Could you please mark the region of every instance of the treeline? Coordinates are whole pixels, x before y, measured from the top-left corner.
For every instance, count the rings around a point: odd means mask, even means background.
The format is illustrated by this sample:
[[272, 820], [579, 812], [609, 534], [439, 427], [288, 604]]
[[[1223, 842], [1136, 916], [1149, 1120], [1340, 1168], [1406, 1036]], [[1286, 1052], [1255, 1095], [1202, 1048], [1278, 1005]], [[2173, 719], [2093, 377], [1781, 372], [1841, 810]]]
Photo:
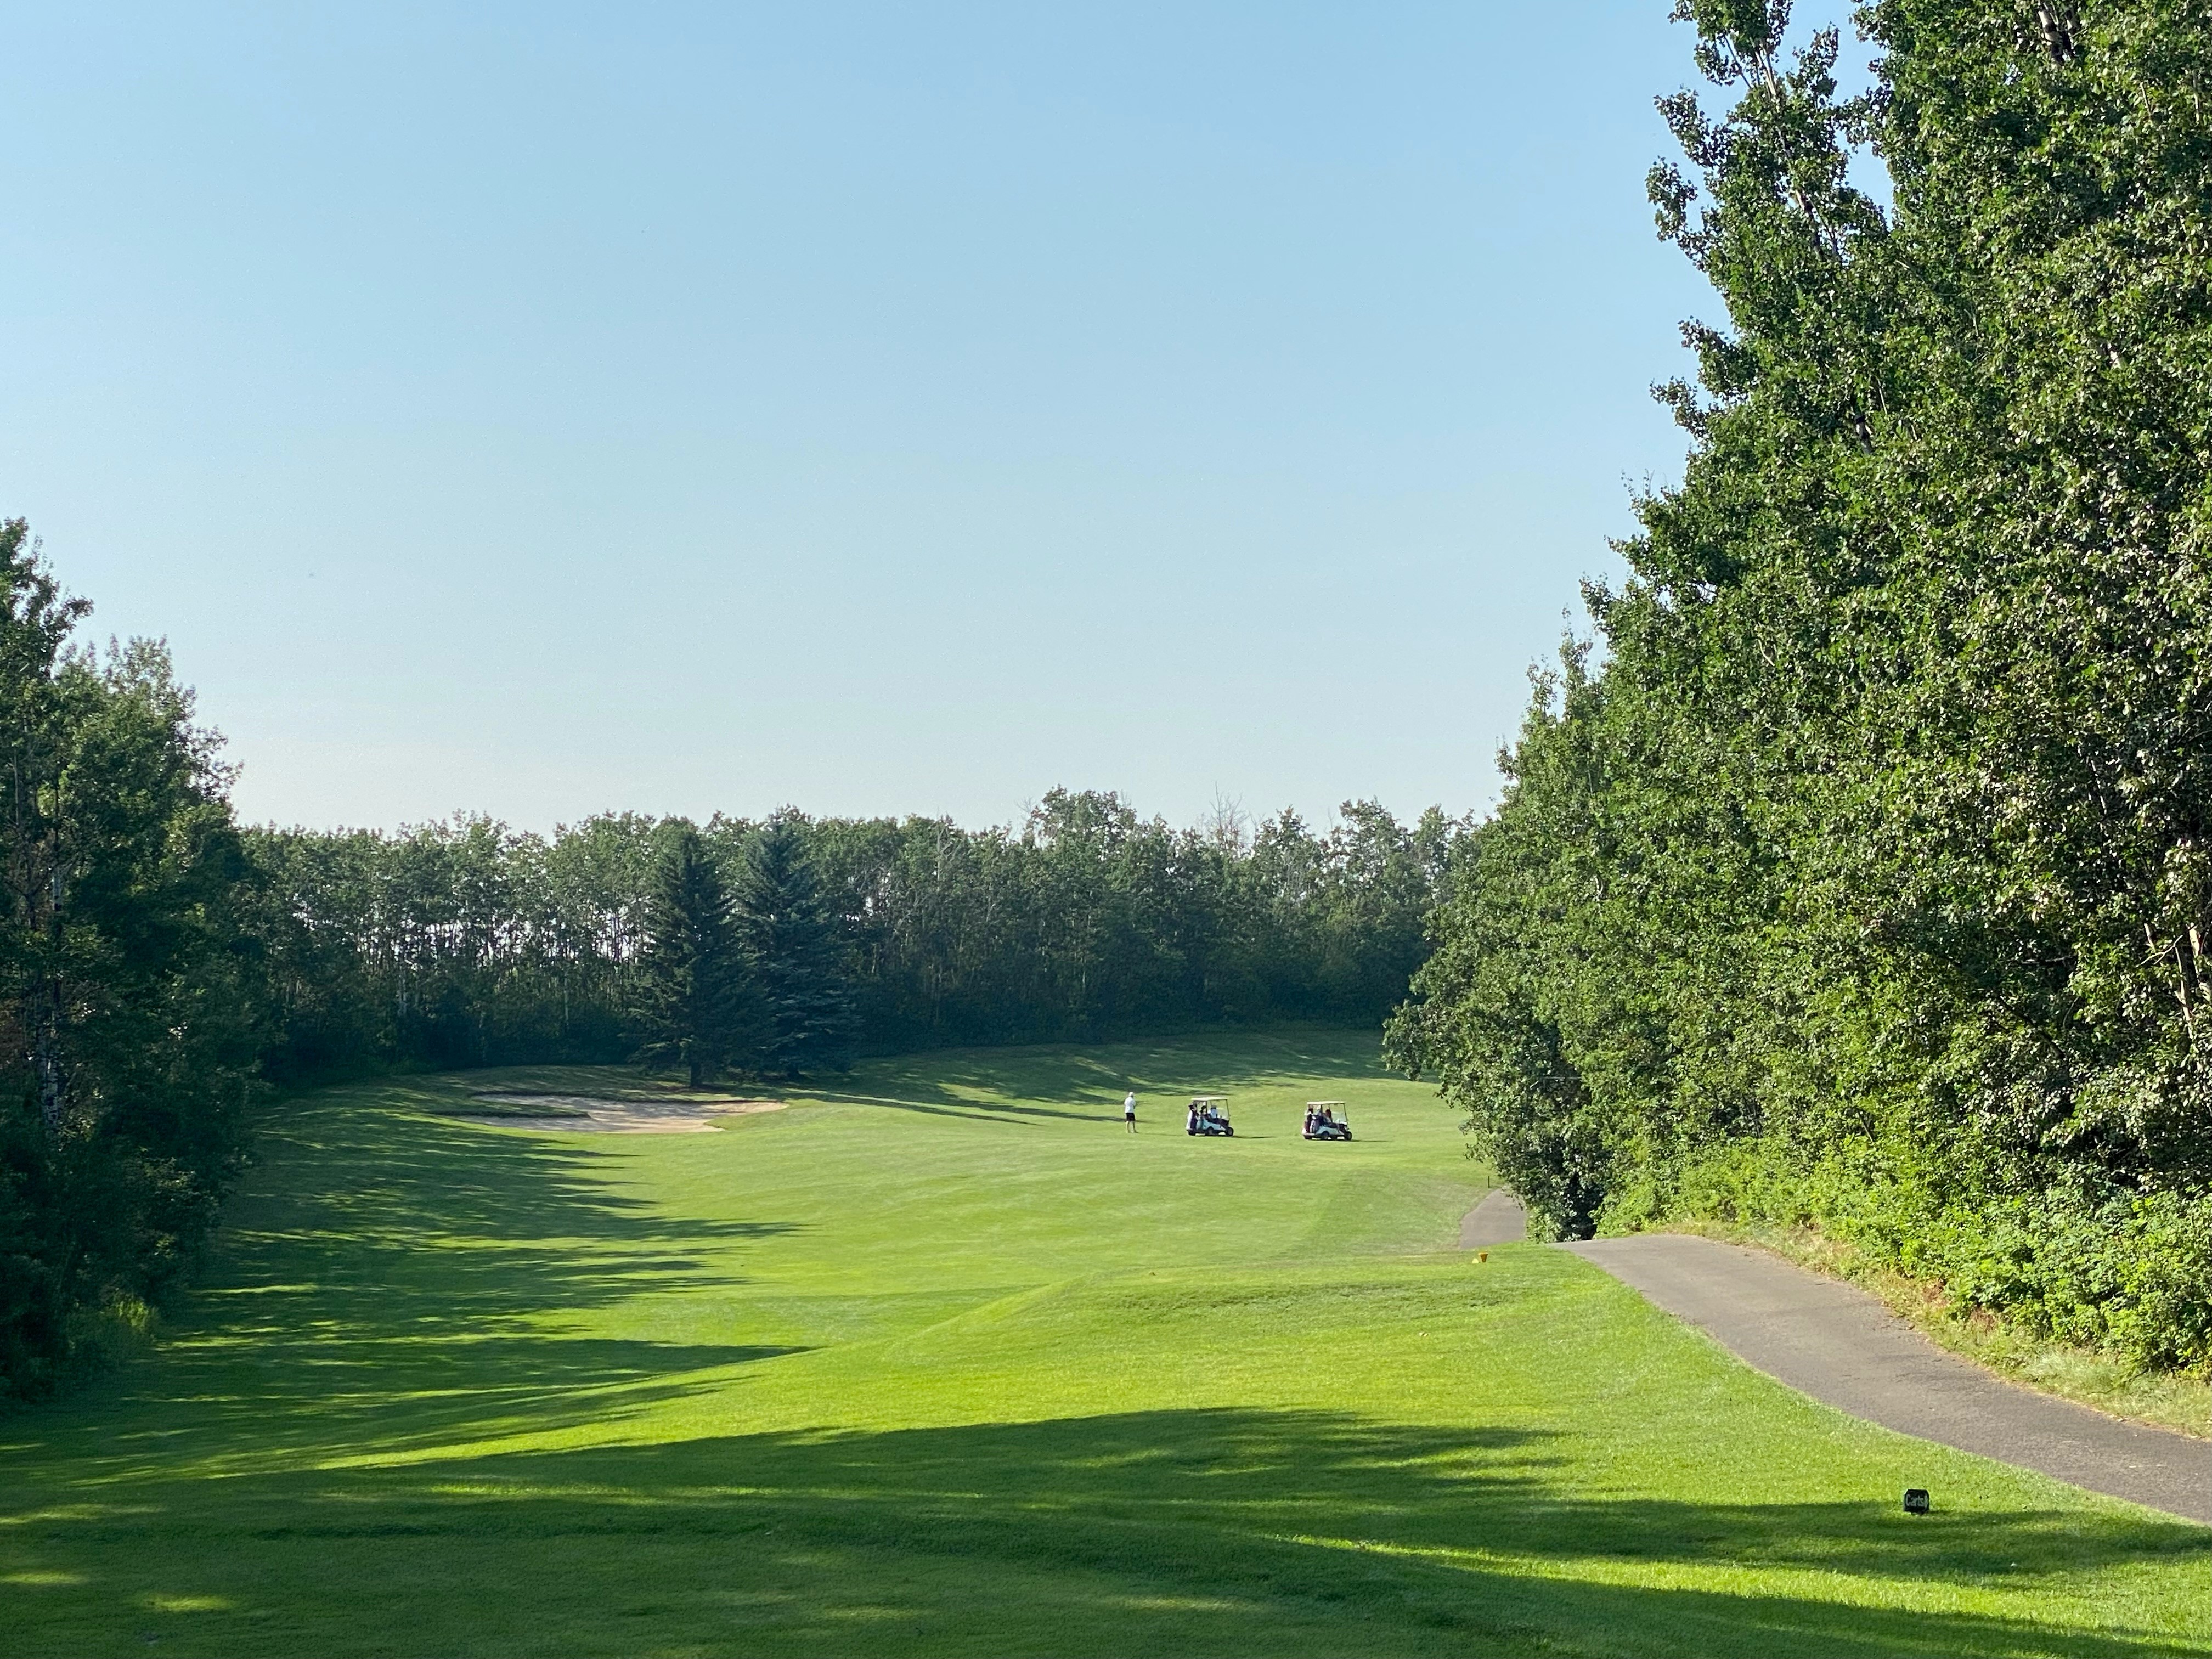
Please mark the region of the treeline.
[[[1374, 803], [1350, 803], [1325, 834], [1286, 811], [1249, 830], [1232, 819], [1199, 831], [1142, 817], [1112, 793], [1052, 791], [1018, 829], [964, 830], [940, 819], [714, 819], [697, 827], [626, 814], [597, 817], [545, 836], [471, 817], [401, 832], [251, 830], [244, 842], [256, 878], [254, 933], [266, 956], [272, 1078], [294, 1083], [391, 1066], [627, 1060], [671, 1027], [652, 1011], [672, 993], [654, 940], [705, 925], [707, 911], [726, 910], [737, 934], [720, 948], [750, 964], [729, 996], [740, 1003], [831, 996], [812, 1064], [835, 1064], [842, 1055], [957, 1044], [1087, 1040], [1209, 1023], [1301, 1019], [1379, 1024], [1426, 952], [1423, 927], [1463, 825], [1432, 809], [1410, 827]], [[764, 1005], [724, 1012], [732, 1065], [774, 1075], [793, 1066], [763, 1048], [775, 1012]], [[803, 957], [817, 965], [770, 984]], [[704, 860], [679, 880], [674, 861]]]
[[1352, 804], [1326, 834], [1285, 811], [1250, 832], [1231, 815], [1200, 833], [1141, 817], [1114, 794], [1054, 791], [1019, 828], [965, 831], [945, 821], [814, 819], [787, 811], [763, 822], [604, 816], [544, 837], [471, 817], [398, 832], [240, 830], [228, 800], [228, 774], [159, 646], [139, 643], [98, 655], [70, 643], [88, 606], [64, 594], [18, 520], [0, 526], [0, 1398], [46, 1393], [75, 1361], [130, 1337], [188, 1272], [246, 1156], [253, 1103], [286, 1088], [389, 1070], [557, 1061], [641, 1062], [712, 1078], [785, 1079], [839, 1067], [858, 1054], [937, 1045], [1099, 1038], [1218, 1022], [1310, 1019], [1380, 1023], [1426, 950], [1423, 923], [1465, 827], [1432, 811], [1409, 828], [1374, 804]]
[[[2212, 1360], [2212, 10], [2163, 4], [1875, 0], [1858, 17], [1884, 55], [1866, 96], [1838, 99], [1833, 33], [1786, 58], [1778, 0], [1688, 0], [1701, 70], [1734, 100], [1717, 118], [1686, 93], [1661, 101], [1691, 165], [1653, 173], [1659, 220], [1726, 301], [1727, 327], [1687, 326], [1698, 381], [1662, 388], [1694, 445], [1682, 484], [1643, 500], [1626, 585], [1589, 592], [1597, 634], [1540, 682], [1496, 818], [1479, 830], [1392, 1044], [1468, 1111], [1474, 1134], [1555, 1236], [1699, 1216], [1819, 1225], [1980, 1307], [2154, 1364]], [[1852, 187], [1851, 160], [1869, 149], [1889, 169], [1893, 209]]]

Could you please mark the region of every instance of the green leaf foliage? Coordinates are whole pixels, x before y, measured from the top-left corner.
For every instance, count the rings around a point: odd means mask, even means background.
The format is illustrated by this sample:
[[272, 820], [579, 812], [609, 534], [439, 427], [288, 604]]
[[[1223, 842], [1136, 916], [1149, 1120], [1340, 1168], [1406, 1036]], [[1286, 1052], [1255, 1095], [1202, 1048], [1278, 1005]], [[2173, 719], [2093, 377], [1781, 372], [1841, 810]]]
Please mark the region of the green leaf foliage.
[[[1688, 326], [1698, 378], [1662, 389], [1694, 444], [1681, 483], [1643, 500], [1625, 586], [1588, 594], [1598, 635], [1540, 681], [1497, 818], [1479, 830], [1394, 1043], [1401, 1060], [1436, 1073], [1548, 1231], [1574, 1234], [1692, 1213], [1818, 1223], [1946, 1285], [1958, 1300], [2160, 1364], [2212, 1360], [2212, 1044], [2202, 952], [2212, 932], [2212, 12], [2188, 4], [1877, 0], [1858, 19], [1884, 54], [1866, 96], [1838, 100], [1832, 34], [1785, 54], [1786, 8], [1695, 0], [1698, 66], [1730, 101], [1720, 116], [1688, 92], [1660, 100], [1689, 164], [1653, 172], [1657, 217], [1726, 302], [1726, 327]], [[1895, 197], [1886, 210], [1851, 185], [1856, 149], [1887, 165]]]
[[[694, 831], [723, 882], [756, 1002], [726, 1059], [732, 1070], [775, 1076], [838, 1065], [845, 1056], [976, 1043], [1095, 1040], [1216, 1024], [1293, 1019], [1376, 1025], [1401, 999], [1428, 948], [1423, 931], [1465, 825], [1433, 809], [1407, 826], [1375, 802], [1345, 803], [1337, 825], [1318, 833], [1288, 810], [1252, 829], [1229, 813], [1202, 829], [1176, 830], [1108, 793], [1052, 790], [1019, 827], [969, 830], [938, 819], [819, 819], [787, 811], [764, 823], [718, 817]], [[542, 836], [467, 817], [398, 833], [255, 830], [246, 839], [255, 874], [253, 927], [265, 955], [273, 1038], [265, 1062], [272, 1079], [298, 1084], [400, 1067], [619, 1060], [665, 1039], [647, 981], [668, 823], [611, 814]]]
[[99, 1347], [105, 1327], [137, 1325], [190, 1269], [240, 1158], [259, 1041], [258, 961], [240, 906], [248, 870], [225, 797], [226, 775], [161, 647], [140, 641], [97, 658], [67, 645], [87, 606], [63, 595], [19, 520], [0, 526], [0, 780], [4, 787], [4, 866], [0, 867], [0, 1392], [31, 1395], [52, 1386], [76, 1349]]

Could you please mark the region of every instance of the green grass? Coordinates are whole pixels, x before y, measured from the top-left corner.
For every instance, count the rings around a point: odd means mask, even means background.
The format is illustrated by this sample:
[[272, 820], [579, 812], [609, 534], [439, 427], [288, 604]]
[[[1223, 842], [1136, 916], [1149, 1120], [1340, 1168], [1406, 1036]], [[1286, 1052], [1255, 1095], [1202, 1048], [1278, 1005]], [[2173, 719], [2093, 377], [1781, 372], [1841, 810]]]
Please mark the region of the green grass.
[[[1105, 1048], [968, 1052], [870, 1065], [833, 1088], [710, 1134], [629, 1138], [535, 1134], [435, 1115], [483, 1085], [591, 1091], [619, 1074], [519, 1072], [356, 1085], [281, 1108], [201, 1291], [149, 1356], [71, 1400], [0, 1421], [0, 1652], [13, 1654], [2142, 1654], [2212, 1651], [2212, 1533], [1851, 1421], [1770, 1383], [1565, 1252], [1512, 1245], [1480, 1267], [1447, 1248], [1483, 1181], [1430, 1091], [1383, 1076], [1367, 1038], [1308, 1030]], [[1233, 1097], [1237, 1139], [1194, 1142], [1177, 1132], [1174, 1094], [1206, 1087]], [[1308, 1095], [1347, 1098], [1360, 1140], [1314, 1146], [1294, 1132]], [[1115, 1121], [1125, 1079], [1145, 1092], [1147, 1118], [1133, 1140]], [[1896, 1512], [1905, 1485], [1932, 1487], [1939, 1513], [1917, 1522]]]

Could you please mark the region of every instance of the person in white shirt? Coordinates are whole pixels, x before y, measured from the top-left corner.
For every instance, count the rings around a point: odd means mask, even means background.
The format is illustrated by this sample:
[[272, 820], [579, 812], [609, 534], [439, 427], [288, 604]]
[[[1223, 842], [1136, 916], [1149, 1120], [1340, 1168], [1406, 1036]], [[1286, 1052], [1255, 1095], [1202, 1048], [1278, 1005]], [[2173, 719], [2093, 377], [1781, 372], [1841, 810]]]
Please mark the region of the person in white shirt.
[[1127, 1094], [1123, 1108], [1123, 1116], [1128, 1133], [1136, 1133], [1137, 1098], [1133, 1090]]

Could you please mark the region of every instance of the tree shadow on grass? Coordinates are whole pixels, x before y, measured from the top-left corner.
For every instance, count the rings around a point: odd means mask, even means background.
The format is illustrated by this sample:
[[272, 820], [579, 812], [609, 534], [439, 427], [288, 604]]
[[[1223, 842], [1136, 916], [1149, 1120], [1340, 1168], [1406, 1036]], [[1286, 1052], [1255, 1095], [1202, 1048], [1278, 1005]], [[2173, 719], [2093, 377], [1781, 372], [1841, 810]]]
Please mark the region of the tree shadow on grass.
[[327, 1238], [350, 1250], [361, 1244], [415, 1247], [442, 1239], [563, 1239], [615, 1249], [684, 1241], [748, 1238], [793, 1230], [784, 1224], [671, 1216], [665, 1207], [620, 1192], [609, 1179], [608, 1146], [489, 1127], [343, 1101], [295, 1107], [272, 1119], [260, 1132], [264, 1163], [287, 1166], [280, 1177], [249, 1182], [225, 1220], [227, 1235], [289, 1233], [300, 1243]]
[[1065, 1046], [945, 1050], [867, 1064], [860, 1087], [805, 1089], [808, 1098], [1003, 1121], [1025, 1117], [1103, 1122], [1119, 1121], [1123, 1092], [1130, 1088], [1152, 1099], [1145, 1115], [1156, 1121], [1177, 1115], [1178, 1108], [1160, 1106], [1198, 1092], [1277, 1087], [1325, 1078], [1378, 1079], [1395, 1077], [1381, 1061], [1377, 1033], [1303, 1027], [1267, 1031], [1209, 1031], [1157, 1042], [1080, 1048]]
[[[676, 1399], [728, 1387], [727, 1368], [809, 1351], [802, 1346], [679, 1344], [532, 1336], [430, 1340], [317, 1334], [275, 1339], [256, 1332], [250, 1357], [227, 1351], [232, 1344], [187, 1346], [161, 1370], [157, 1392], [118, 1401], [112, 1415], [58, 1433], [41, 1450], [77, 1480], [215, 1475], [337, 1461], [378, 1459], [588, 1425], [598, 1433]], [[142, 1401], [171, 1408], [142, 1414], [129, 1409]]]
[[[1511, 1430], [1406, 1427], [1322, 1412], [1190, 1410], [882, 1432], [759, 1435], [246, 1479], [196, 1492], [197, 1522], [229, 1540], [183, 1570], [132, 1562], [113, 1516], [40, 1522], [40, 1560], [125, 1597], [160, 1577], [168, 1595], [229, 1606], [300, 1650], [378, 1650], [377, 1620], [399, 1599], [408, 1650], [466, 1652], [492, 1645], [563, 1651], [1201, 1653], [1620, 1652], [1643, 1654], [2148, 1655], [2201, 1650], [2149, 1631], [2093, 1624], [2077, 1603], [2053, 1597], [2056, 1623], [1958, 1607], [1961, 1592], [2033, 1590], [2051, 1577], [2164, 1565], [2193, 1572], [2212, 1559], [2212, 1532], [2114, 1511], [1954, 1513], [1917, 1522], [1869, 1503], [1708, 1504], [1601, 1496], [1564, 1486], [1545, 1437]], [[320, 1600], [302, 1607], [273, 1589], [292, 1573], [319, 1575]], [[1741, 1565], [1782, 1573], [1729, 1579]], [[222, 1625], [198, 1627], [219, 1648]]]
[[208, 1472], [396, 1453], [631, 1416], [675, 1396], [727, 1383], [701, 1374], [800, 1351], [790, 1346], [591, 1340], [563, 1333], [562, 1316], [645, 1294], [721, 1290], [746, 1282], [737, 1264], [745, 1243], [795, 1231], [792, 1224], [678, 1215], [618, 1190], [598, 1148], [493, 1132], [338, 1101], [292, 1109], [266, 1129], [263, 1170], [232, 1203], [210, 1273], [167, 1327], [160, 1354], [52, 1408], [28, 1413], [10, 1425], [52, 1466], [103, 1479], [172, 1467]]
[[872, 1093], [815, 1087], [805, 1091], [807, 1099], [831, 1104], [849, 1104], [1031, 1127], [1025, 1119], [1049, 1118], [1103, 1123], [1119, 1116], [1116, 1112], [1067, 1110], [1035, 1105], [975, 1100], [948, 1084], [915, 1084], [900, 1094]]

